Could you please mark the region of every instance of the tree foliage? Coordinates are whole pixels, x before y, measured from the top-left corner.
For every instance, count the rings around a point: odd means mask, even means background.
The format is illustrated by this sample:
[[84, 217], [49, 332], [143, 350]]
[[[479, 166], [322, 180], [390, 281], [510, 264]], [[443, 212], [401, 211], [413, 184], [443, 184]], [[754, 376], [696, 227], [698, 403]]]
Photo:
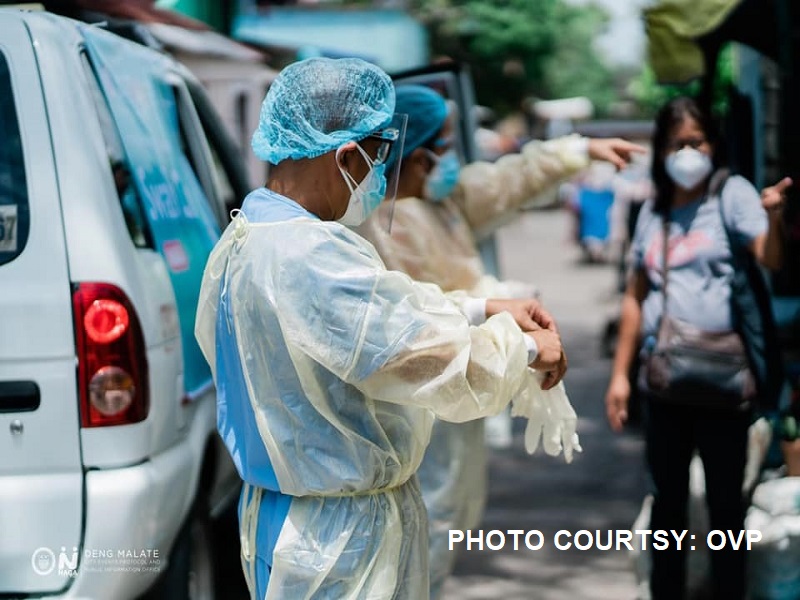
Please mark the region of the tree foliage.
[[[628, 93], [635, 101], [644, 117], [653, 117], [659, 108], [671, 99], [681, 95], [696, 97], [700, 94], [702, 87], [701, 80], [696, 80], [684, 85], [669, 85], [659, 84], [654, 73], [650, 67], [645, 65], [639, 75], [632, 80], [628, 87]], [[729, 108], [728, 92], [735, 80], [735, 56], [734, 46], [729, 44], [720, 52], [712, 84], [711, 100], [713, 113], [719, 117], [725, 116]]]
[[555, 53], [546, 61], [545, 74], [545, 91], [552, 97], [586, 96], [592, 100], [598, 113], [605, 114], [610, 106], [617, 98], [613, 73], [603, 61], [600, 54], [594, 49], [594, 41], [599, 32], [604, 28], [608, 20], [608, 15], [601, 9], [592, 5], [580, 8], [559, 3], [557, 12], [561, 30], [564, 34], [559, 35]]
[[413, 0], [412, 8], [429, 29], [434, 55], [449, 57], [470, 64], [476, 83], [478, 101], [494, 108], [502, 113], [519, 108], [523, 99], [529, 95], [547, 99], [585, 94], [602, 107], [608, 104], [613, 93], [613, 83], [610, 71], [602, 62], [593, 48], [593, 40], [605, 25], [606, 16], [600, 8], [568, 5], [564, 0]]

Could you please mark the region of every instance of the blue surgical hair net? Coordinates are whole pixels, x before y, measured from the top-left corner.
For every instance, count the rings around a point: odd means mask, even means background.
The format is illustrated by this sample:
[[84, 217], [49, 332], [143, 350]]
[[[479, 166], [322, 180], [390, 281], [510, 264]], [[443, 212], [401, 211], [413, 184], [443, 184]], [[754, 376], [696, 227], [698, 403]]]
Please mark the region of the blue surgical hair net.
[[273, 82], [262, 104], [259, 125], [253, 135], [251, 145], [257, 158], [275, 165], [286, 159], [314, 158], [333, 150], [348, 142], [360, 140], [388, 125], [394, 113], [395, 103], [394, 87], [388, 75], [379, 68], [363, 60], [354, 58], [334, 59], [316, 57], [294, 63], [285, 68]]
[[448, 115], [448, 108], [445, 100], [440, 94], [428, 87], [420, 85], [403, 85], [396, 88], [396, 112], [408, 115], [403, 155], [406, 156], [432, 138], [444, 125]]

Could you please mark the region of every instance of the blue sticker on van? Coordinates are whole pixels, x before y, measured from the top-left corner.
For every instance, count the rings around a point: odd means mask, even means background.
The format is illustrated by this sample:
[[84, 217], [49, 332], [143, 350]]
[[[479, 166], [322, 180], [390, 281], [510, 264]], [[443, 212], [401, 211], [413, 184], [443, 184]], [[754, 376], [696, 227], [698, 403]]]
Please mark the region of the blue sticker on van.
[[96, 28], [81, 26], [87, 49], [120, 134], [131, 168], [133, 179], [143, 201], [145, 213], [158, 251], [162, 254], [167, 264], [176, 298], [183, 351], [185, 391], [191, 398], [211, 384], [211, 373], [194, 336], [195, 317], [203, 272], [209, 255], [221, 234], [204, 191], [183, 151], [175, 89], [163, 76], [170, 71], [168, 60], [134, 44], [123, 43], [116, 37]]

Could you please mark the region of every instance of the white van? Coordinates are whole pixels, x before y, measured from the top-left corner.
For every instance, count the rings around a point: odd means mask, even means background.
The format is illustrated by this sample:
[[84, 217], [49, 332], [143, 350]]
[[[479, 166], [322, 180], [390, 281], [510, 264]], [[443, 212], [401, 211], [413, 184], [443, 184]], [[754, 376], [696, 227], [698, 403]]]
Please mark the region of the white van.
[[168, 57], [93, 27], [45, 13], [0, 9], [0, 598], [61, 597], [112, 600], [136, 598], [159, 581], [167, 598], [214, 597], [207, 519], [222, 510], [238, 493], [239, 478], [216, 432], [215, 397], [210, 372], [193, 338], [194, 315], [205, 259], [226, 222], [224, 190], [189, 88], [197, 83], [186, 70]]

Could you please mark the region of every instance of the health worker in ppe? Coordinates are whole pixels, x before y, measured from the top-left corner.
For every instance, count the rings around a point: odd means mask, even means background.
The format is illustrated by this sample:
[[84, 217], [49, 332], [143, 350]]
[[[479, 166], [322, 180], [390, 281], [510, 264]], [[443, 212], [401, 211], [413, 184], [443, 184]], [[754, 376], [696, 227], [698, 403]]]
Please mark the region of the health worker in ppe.
[[195, 333], [213, 372], [217, 389], [217, 427], [244, 482], [239, 508], [243, 568], [253, 599], [368, 599], [425, 600], [429, 595], [427, 518], [415, 475], [428, 442], [434, 417], [464, 422], [498, 412], [520, 393], [533, 368], [548, 374], [546, 386], [557, 385], [565, 370], [560, 339], [536, 307], [525, 301], [473, 299], [461, 294], [445, 295], [438, 286], [416, 282], [403, 273], [388, 270], [370, 243], [349, 228], [362, 222], [384, 197], [386, 160], [402, 136], [394, 127], [395, 97], [391, 80], [382, 70], [361, 60], [313, 58], [290, 65], [275, 80], [266, 96], [252, 146], [257, 156], [271, 164], [267, 185], [250, 193], [210, 256], [204, 275]]
[[[442, 96], [428, 86], [406, 85], [396, 88], [396, 112], [407, 114], [408, 120], [396, 204], [383, 203], [357, 231], [371, 241], [388, 268], [404, 272], [418, 281], [438, 284], [446, 293], [460, 290], [473, 297], [536, 298], [537, 290], [531, 283], [498, 280], [485, 272], [472, 230], [496, 227], [528, 200], [588, 166], [590, 159], [607, 160], [621, 167], [639, 147], [622, 140], [592, 140], [576, 136], [526, 144], [521, 153], [503, 157], [495, 163], [481, 162], [462, 167], [455, 148], [455, 113]], [[438, 598], [457, 555], [448, 548], [448, 531], [474, 529], [480, 525], [487, 494], [486, 447], [484, 440], [484, 419], [458, 423], [436, 420], [429, 446], [418, 474], [430, 524], [431, 598]]]

